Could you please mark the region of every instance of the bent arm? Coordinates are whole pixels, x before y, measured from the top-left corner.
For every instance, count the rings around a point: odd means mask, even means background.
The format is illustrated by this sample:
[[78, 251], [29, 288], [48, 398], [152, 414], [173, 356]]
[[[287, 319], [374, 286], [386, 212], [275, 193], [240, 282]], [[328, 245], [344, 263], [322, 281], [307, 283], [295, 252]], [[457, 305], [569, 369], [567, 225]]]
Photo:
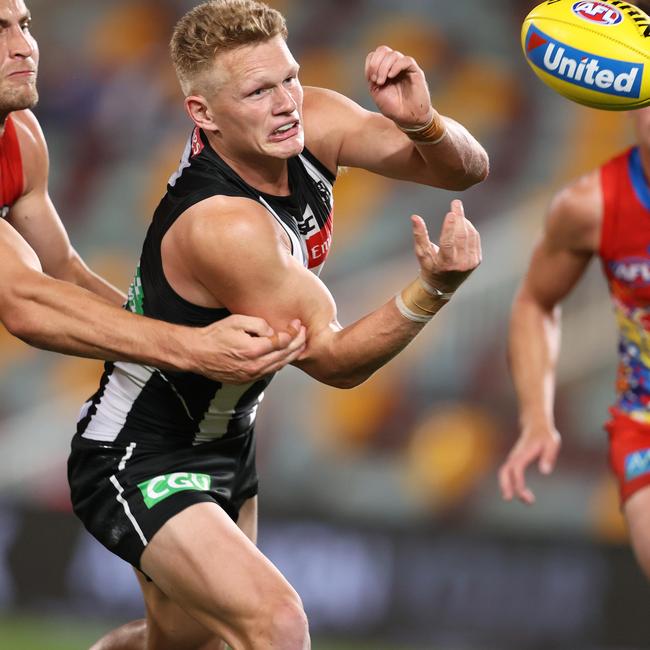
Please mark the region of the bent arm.
[[[274, 327], [282, 329], [290, 318], [297, 317], [307, 326], [307, 348], [296, 365], [321, 382], [343, 388], [356, 386], [385, 364], [411, 341], [423, 327], [423, 322], [415, 322], [405, 317], [392, 298], [380, 307], [348, 327], [338, 324], [334, 300], [323, 283], [289, 254], [270, 215], [259, 205], [246, 199], [220, 197], [207, 200], [194, 206], [177, 223], [181, 227], [172, 234], [171, 245], [179, 247], [184, 258], [194, 260], [195, 277], [224, 307], [244, 314], [259, 313]], [[447, 219], [449, 251], [463, 250], [443, 267], [456, 275], [453, 287], [442, 287], [451, 292], [477, 264], [480, 256], [477, 232], [468, 235], [465, 218], [461, 214]], [[428, 267], [426, 259], [431, 246], [423, 223], [416, 217], [413, 224], [420, 265], [427, 270], [429, 280], [436, 275], [431, 270], [439, 260]], [[446, 303], [440, 298], [429, 313], [433, 314]], [[454, 228], [464, 233], [456, 238]], [[472, 251], [467, 252], [468, 240]]]
[[378, 112], [368, 111], [346, 97], [333, 91], [317, 88], [305, 88], [305, 122], [306, 144], [326, 164], [333, 170], [338, 166], [358, 167], [388, 177], [456, 191], [463, 190], [485, 179], [489, 168], [488, 156], [484, 149], [465, 127], [450, 118], [442, 116], [447, 133], [444, 139], [435, 145], [418, 143], [410, 139], [392, 120]]
[[275, 333], [262, 319], [233, 316], [206, 328], [182, 327], [132, 314], [79, 287], [43, 275], [37, 255], [11, 226], [0, 220], [0, 258], [4, 261], [0, 279], [0, 320], [12, 334], [30, 344], [43, 349], [104, 360], [126, 360], [158, 367], [199, 373], [216, 380], [234, 383], [245, 383], [275, 371], [296, 358], [304, 350], [304, 331], [297, 322], [289, 323], [291, 334], [285, 332]]

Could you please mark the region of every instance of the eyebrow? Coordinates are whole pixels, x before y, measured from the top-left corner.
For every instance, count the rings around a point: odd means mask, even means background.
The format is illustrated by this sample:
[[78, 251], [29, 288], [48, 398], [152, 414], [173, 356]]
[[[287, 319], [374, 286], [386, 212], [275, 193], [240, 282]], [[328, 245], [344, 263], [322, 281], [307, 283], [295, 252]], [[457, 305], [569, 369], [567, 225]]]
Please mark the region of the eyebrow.
[[[31, 20], [32, 18], [31, 13], [28, 11], [19, 18], [18, 24], [21, 24]], [[4, 18], [0, 18], [0, 28], [6, 28], [11, 26], [12, 22]]]

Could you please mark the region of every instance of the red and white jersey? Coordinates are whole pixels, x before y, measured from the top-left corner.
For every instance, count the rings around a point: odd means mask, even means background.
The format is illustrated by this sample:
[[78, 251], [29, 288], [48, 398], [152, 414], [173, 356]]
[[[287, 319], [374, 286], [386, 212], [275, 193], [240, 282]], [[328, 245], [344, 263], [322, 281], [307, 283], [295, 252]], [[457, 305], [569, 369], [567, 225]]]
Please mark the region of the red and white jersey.
[[4, 131], [0, 139], [0, 217], [5, 219], [8, 214], [9, 210], [22, 194], [24, 189], [22, 162], [18, 138], [12, 118], [10, 114], [6, 119]]

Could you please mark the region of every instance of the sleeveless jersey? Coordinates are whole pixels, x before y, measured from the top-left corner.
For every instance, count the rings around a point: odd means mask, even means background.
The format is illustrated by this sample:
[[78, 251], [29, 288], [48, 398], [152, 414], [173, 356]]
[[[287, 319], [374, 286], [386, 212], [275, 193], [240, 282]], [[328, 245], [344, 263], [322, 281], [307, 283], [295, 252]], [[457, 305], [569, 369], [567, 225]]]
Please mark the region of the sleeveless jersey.
[[0, 218], [6, 218], [10, 209], [22, 194], [24, 188], [22, 162], [18, 138], [12, 118], [10, 114], [6, 119], [4, 132], [0, 138]]
[[604, 209], [600, 249], [600, 256], [609, 287], [618, 325], [619, 339], [618, 347], [619, 361], [616, 386], [617, 397], [614, 408], [638, 421], [650, 423], [650, 187], [644, 174], [638, 148], [634, 148], [607, 162], [601, 169], [601, 183], [604, 201]]
[[[178, 169], [170, 178], [165, 195], [156, 210], [144, 243], [139, 266], [129, 292], [127, 308], [134, 312], [173, 323], [195, 326], [207, 325], [230, 315], [226, 309], [206, 308], [190, 303], [175, 292], [166, 280], [162, 267], [161, 244], [163, 237], [179, 216], [193, 205], [211, 196], [220, 195], [249, 198], [261, 204], [286, 232], [291, 242], [293, 256], [317, 274], [322, 267], [331, 244], [334, 176], [307, 150], [288, 161], [290, 196], [282, 197], [265, 194], [251, 187], [228, 166], [212, 148], [203, 132], [196, 127], [187, 143]], [[106, 442], [151, 445], [157, 448], [206, 442], [226, 436], [238, 435], [252, 430], [258, 406], [271, 377], [243, 385], [227, 385], [189, 373], [164, 371], [131, 363], [107, 363], [97, 393], [84, 405], [77, 431], [84, 438]]]

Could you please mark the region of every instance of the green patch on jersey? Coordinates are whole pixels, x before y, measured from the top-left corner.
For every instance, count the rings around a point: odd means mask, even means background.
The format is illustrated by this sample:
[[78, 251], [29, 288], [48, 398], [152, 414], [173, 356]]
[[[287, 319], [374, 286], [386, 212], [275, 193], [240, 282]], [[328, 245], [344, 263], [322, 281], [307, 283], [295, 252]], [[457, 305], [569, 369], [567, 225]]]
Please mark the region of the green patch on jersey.
[[138, 265], [132, 282], [128, 290], [128, 295], [127, 304], [130, 311], [137, 314], [144, 315], [143, 304], [144, 295], [141, 278], [140, 266]]
[[175, 493], [186, 490], [207, 491], [211, 488], [211, 477], [206, 474], [183, 472], [178, 472], [170, 474], [158, 476], [138, 484], [138, 486], [144, 498], [145, 505], [150, 509], [163, 500]]

